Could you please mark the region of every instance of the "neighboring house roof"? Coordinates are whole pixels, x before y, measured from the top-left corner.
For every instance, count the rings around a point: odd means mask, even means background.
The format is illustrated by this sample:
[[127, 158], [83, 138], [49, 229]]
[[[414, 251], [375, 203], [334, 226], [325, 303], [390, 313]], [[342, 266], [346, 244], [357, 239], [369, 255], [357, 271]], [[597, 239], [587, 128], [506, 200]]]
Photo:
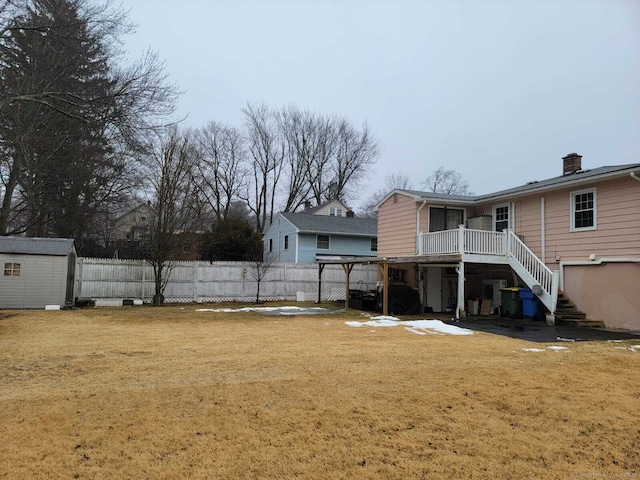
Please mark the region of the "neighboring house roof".
[[525, 195], [553, 189], [582, 184], [614, 177], [627, 175], [640, 169], [640, 163], [612, 166], [605, 166], [592, 169], [587, 169], [539, 181], [532, 181], [524, 185], [488, 194], [473, 196], [451, 195], [422, 191], [399, 189], [393, 190], [378, 203], [377, 208], [396, 192], [412, 197], [416, 200], [441, 200], [449, 203], [472, 204], [482, 203], [491, 200]]
[[28, 254], [41, 255], [64, 256], [68, 255], [73, 249], [74, 243], [74, 239], [52, 238], [11, 237], [3, 236], [0, 239], [0, 252], [10, 254]]
[[343, 209], [348, 210], [348, 207], [347, 207], [342, 203], [338, 200], [332, 200], [318, 205], [314, 207], [307, 208], [302, 212], [299, 213], [311, 214], [315, 214], [318, 211], [324, 208], [330, 204], [335, 203], [343, 208]]
[[377, 219], [350, 217], [324, 216], [312, 215], [305, 213], [292, 213], [284, 212], [279, 214], [288, 221], [301, 233], [339, 234], [340, 235], [363, 236], [377, 236]]

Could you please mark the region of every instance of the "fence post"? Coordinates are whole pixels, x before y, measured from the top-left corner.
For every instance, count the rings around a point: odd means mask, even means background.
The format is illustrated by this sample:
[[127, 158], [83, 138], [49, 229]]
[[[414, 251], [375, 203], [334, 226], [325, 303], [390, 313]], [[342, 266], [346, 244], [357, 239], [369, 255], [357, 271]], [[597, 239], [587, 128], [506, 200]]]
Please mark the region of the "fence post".
[[140, 260], [140, 268], [142, 269], [141, 276], [141, 292], [140, 296], [143, 303], [144, 303], [145, 295], [145, 282], [146, 278], [145, 277], [146, 268], [145, 262], [144, 260]]
[[85, 258], [81, 257], [78, 259], [77, 266], [77, 272], [76, 279], [77, 285], [76, 292], [75, 296], [79, 298], [82, 296], [82, 285], [83, 275], [84, 259]]
[[194, 277], [193, 286], [194, 290], [193, 295], [193, 299], [197, 304], [198, 298], [198, 290], [197, 286], [198, 274], [198, 266], [197, 262], [194, 262], [194, 274], [193, 272]]

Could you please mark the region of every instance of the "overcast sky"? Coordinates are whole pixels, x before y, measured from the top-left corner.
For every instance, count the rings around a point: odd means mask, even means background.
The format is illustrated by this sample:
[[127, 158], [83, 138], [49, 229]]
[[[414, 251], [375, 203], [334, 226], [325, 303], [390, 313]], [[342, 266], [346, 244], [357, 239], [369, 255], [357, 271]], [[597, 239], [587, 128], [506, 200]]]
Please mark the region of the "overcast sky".
[[572, 151], [583, 155], [583, 168], [640, 162], [640, 0], [443, 0], [435, 1], [383, 0], [266, 0], [123, 0], [138, 31], [126, 39], [126, 49], [135, 57], [151, 46], [165, 62], [167, 72], [183, 91], [177, 115], [189, 115], [185, 124], [198, 127], [213, 119], [240, 127], [242, 120], [240, 109], [248, 102], [264, 103], [275, 108], [293, 103], [304, 109], [347, 117], [357, 124], [367, 122], [382, 147], [377, 164], [363, 185], [361, 198], [351, 201], [356, 208], [370, 194], [382, 187], [386, 175], [395, 171], [410, 176], [419, 190], [421, 181], [441, 165], [458, 171], [470, 182], [473, 193], [482, 194], [561, 174], [561, 158]]

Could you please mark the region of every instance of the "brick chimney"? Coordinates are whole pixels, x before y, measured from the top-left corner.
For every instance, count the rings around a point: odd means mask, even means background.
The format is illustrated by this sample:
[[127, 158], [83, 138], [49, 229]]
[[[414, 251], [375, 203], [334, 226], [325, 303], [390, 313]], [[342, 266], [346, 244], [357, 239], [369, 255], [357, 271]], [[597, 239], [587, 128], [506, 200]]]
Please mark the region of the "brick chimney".
[[304, 205], [304, 210], [308, 210], [308, 209], [312, 208], [312, 205], [310, 201], [309, 200], [305, 200]]
[[353, 218], [355, 217], [354, 211], [352, 209], [348, 209], [346, 212], [346, 217]]
[[568, 153], [563, 159], [563, 175], [566, 175], [574, 173], [579, 170], [581, 170], [581, 162], [582, 156], [576, 153]]

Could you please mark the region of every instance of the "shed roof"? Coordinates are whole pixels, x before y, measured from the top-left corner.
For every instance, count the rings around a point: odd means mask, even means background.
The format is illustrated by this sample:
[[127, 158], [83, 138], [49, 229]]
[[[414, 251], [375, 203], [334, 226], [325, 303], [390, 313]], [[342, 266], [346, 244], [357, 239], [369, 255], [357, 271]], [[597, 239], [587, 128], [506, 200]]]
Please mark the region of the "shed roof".
[[11, 237], [9, 236], [0, 236], [0, 253], [19, 254], [49, 255], [54, 256], [66, 256], [72, 251], [74, 244], [74, 239], [54, 238]]
[[352, 217], [346, 217], [317, 215], [302, 213], [293, 213], [283, 212], [281, 215], [303, 233], [339, 234], [343, 235], [362, 236], [377, 236], [377, 219]]

